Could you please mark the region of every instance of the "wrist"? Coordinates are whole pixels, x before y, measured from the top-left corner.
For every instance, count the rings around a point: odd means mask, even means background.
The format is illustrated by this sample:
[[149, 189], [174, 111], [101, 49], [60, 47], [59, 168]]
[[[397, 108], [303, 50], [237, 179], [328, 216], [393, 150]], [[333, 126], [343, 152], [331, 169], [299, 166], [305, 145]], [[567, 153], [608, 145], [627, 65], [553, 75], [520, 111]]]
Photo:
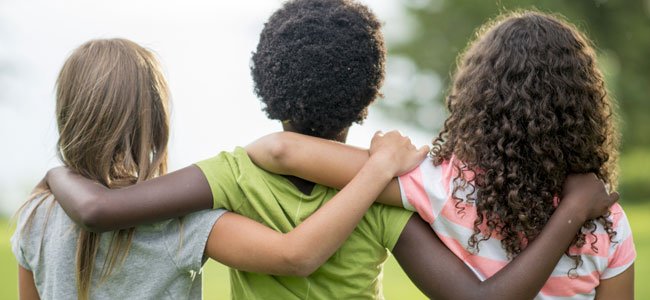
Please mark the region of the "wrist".
[[375, 156], [371, 156], [366, 163], [363, 168], [375, 175], [378, 179], [382, 179], [389, 180], [395, 177], [396, 170], [394, 170], [394, 166], [388, 159]]
[[581, 225], [585, 223], [588, 219], [588, 214], [589, 208], [579, 204], [579, 201], [563, 201], [557, 208], [556, 212], [562, 215], [567, 221], [567, 222], [576, 223]]

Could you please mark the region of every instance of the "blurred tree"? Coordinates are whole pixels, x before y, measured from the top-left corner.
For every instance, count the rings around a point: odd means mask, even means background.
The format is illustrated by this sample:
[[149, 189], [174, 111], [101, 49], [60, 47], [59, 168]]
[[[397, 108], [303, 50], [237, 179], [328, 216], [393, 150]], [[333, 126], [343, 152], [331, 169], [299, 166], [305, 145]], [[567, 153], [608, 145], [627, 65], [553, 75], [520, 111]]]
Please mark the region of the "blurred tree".
[[[473, 33], [479, 26], [500, 13], [516, 9], [537, 9], [545, 12], [562, 14], [584, 31], [594, 42], [598, 51], [600, 65], [606, 75], [608, 89], [619, 104], [624, 148], [650, 147], [650, 134], [645, 130], [650, 129], [650, 100], [645, 99], [650, 93], [650, 14], [650, 0], [581, 0], [573, 1], [551, 0], [544, 1], [522, 0], [480, 1], [476, 0], [402, 0], [407, 14], [406, 24], [410, 31], [406, 40], [390, 46], [389, 73], [393, 57], [399, 60], [409, 59], [418, 74], [424, 74], [428, 82], [439, 87], [433, 94], [422, 96], [417, 93], [410, 94], [395, 105], [389, 92], [386, 100], [379, 105], [389, 115], [432, 131], [438, 130], [442, 120], [428, 120], [420, 112], [438, 106], [449, 84], [457, 56], [474, 37]], [[432, 114], [430, 118], [440, 119], [441, 114]]]

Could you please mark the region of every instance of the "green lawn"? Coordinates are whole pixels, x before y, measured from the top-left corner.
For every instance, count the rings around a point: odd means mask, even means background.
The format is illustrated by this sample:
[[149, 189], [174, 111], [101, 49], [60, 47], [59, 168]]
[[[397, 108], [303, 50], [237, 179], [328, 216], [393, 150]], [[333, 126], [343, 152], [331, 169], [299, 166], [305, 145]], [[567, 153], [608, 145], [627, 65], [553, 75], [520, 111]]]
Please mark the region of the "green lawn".
[[[638, 257], [635, 264], [636, 282], [636, 298], [641, 299], [650, 299], [650, 285], [641, 283], [650, 281], [650, 202], [643, 203], [636, 201], [624, 205], [633, 229]], [[9, 239], [13, 228], [9, 228], [6, 220], [2, 219], [0, 223], [0, 266], [0, 281], [3, 287], [0, 291], [0, 299], [17, 299], [16, 263], [10, 249]], [[401, 270], [393, 258], [387, 262], [384, 278], [384, 291], [387, 299], [425, 299], [413, 285]], [[205, 268], [204, 287], [206, 299], [227, 299], [229, 295], [228, 273], [226, 268], [216, 262], [209, 262]]]

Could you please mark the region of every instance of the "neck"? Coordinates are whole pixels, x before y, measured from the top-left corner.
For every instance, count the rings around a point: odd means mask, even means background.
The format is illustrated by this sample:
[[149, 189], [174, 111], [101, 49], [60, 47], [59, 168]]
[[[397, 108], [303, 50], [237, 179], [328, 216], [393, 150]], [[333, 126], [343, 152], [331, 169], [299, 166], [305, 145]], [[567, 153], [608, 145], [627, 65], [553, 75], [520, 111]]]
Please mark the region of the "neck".
[[[296, 177], [288, 175], [282, 175], [286, 178], [291, 182], [292, 182], [294, 186], [304, 194], [309, 195], [312, 191], [315, 185], [314, 183], [301, 178]], [[348, 131], [348, 127], [339, 133], [331, 137], [324, 137], [324, 138], [340, 142], [345, 143], [347, 137]], [[284, 131], [293, 132], [297, 133], [304, 134], [304, 133], [297, 130], [295, 128], [290, 122], [284, 122], [282, 123]]]
[[[337, 142], [345, 143], [347, 138], [349, 127], [336, 134], [329, 136], [325, 136], [321, 137], [330, 140], [339, 141]], [[283, 130], [289, 132], [293, 132], [301, 134], [305, 134], [305, 133], [298, 130], [290, 123], [292, 122], [282, 122]]]

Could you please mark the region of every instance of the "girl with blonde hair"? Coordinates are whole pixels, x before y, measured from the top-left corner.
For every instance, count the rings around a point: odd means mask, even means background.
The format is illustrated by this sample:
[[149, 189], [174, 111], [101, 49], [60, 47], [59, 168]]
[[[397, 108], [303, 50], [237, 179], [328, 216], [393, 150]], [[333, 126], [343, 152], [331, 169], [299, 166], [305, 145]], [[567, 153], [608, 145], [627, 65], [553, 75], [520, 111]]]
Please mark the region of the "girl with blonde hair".
[[[413, 167], [425, 156], [427, 148], [415, 149], [409, 139], [393, 132], [385, 135], [378, 134], [373, 141], [373, 162], [368, 164], [365, 174], [302, 224], [286, 234], [272, 230], [252, 220], [221, 210], [208, 210], [165, 221], [102, 233], [93, 233], [77, 226], [67, 217], [47, 186], [40, 184], [19, 212], [19, 225], [12, 240], [12, 249], [19, 263], [19, 287], [21, 299], [184, 299], [201, 297], [201, 267], [208, 256], [233, 267], [253, 272], [263, 272], [278, 275], [305, 275], [314, 270], [328, 258], [348, 236], [365, 211], [390, 178]], [[169, 99], [166, 81], [153, 54], [135, 43], [124, 39], [91, 40], [76, 49], [66, 61], [57, 79], [56, 114], [59, 133], [58, 154], [65, 166], [101, 186], [116, 190], [163, 175], [167, 170], [167, 145], [169, 134]], [[84, 193], [80, 189], [70, 193]]]

